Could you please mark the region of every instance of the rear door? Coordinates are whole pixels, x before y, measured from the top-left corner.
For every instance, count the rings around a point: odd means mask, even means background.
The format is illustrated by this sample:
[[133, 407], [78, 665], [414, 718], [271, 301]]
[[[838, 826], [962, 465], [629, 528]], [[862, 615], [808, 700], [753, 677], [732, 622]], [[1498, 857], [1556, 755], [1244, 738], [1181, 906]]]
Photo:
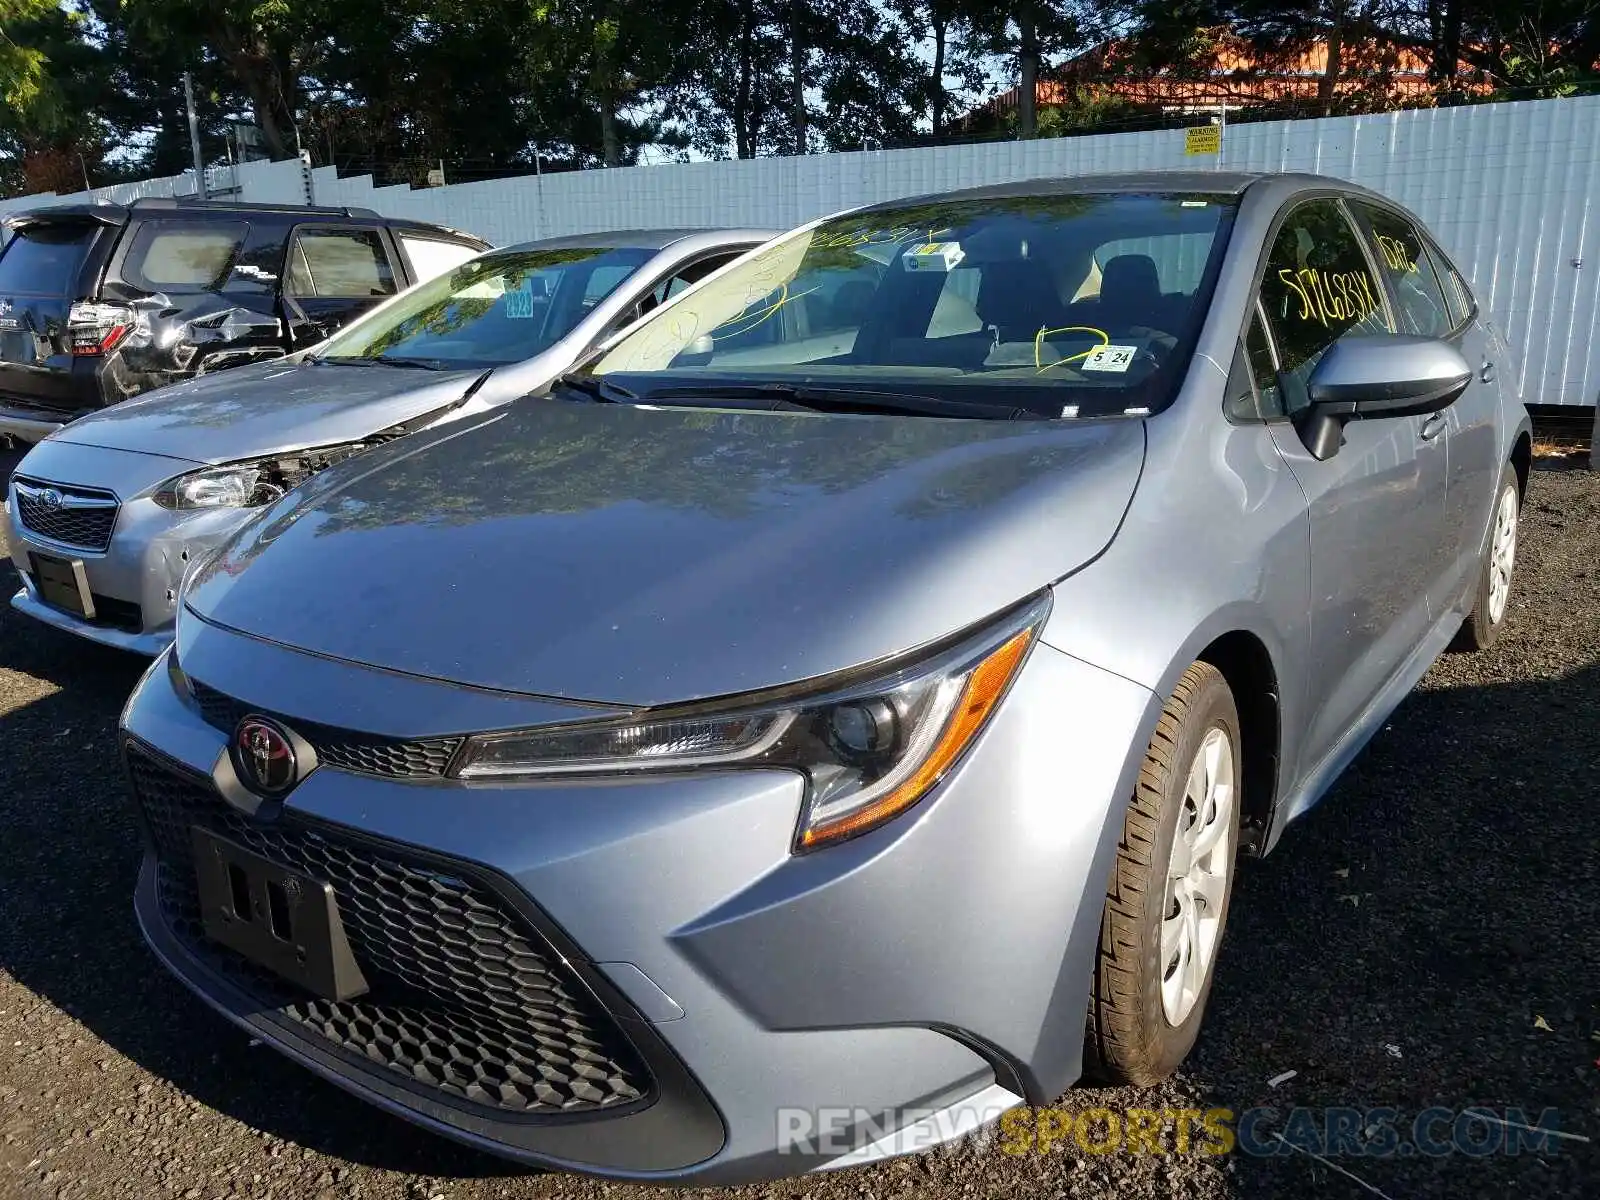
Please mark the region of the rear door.
[[121, 227], [86, 218], [31, 220], [21, 225], [0, 253], [0, 403], [68, 411], [99, 406], [93, 367], [75, 367], [67, 320], [74, 300], [91, 298], [103, 260]]
[[1498, 420], [1500, 405], [1499, 384], [1485, 337], [1452, 280], [1441, 269], [1416, 223], [1394, 209], [1359, 201], [1354, 206], [1363, 217], [1379, 269], [1394, 300], [1401, 333], [1441, 339], [1457, 347], [1475, 372], [1465, 392], [1448, 408], [1424, 420], [1423, 431], [1439, 430], [1445, 443], [1447, 474], [1445, 524], [1442, 540], [1436, 549], [1429, 592], [1435, 618], [1459, 601], [1476, 572], [1499, 476]]
[[326, 223], [297, 225], [291, 235], [284, 274], [283, 303], [292, 349], [301, 349], [322, 341], [345, 324], [401, 289], [401, 276], [388, 238], [382, 229]]

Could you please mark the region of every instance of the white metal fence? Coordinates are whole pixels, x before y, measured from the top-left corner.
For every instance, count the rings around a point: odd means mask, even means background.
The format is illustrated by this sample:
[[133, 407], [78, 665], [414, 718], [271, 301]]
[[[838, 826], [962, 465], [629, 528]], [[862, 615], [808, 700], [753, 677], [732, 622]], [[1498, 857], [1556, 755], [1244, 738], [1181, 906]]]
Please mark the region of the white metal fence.
[[[1231, 169], [1315, 171], [1355, 181], [1391, 196], [1417, 211], [1466, 271], [1520, 359], [1522, 393], [1527, 403], [1594, 405], [1599, 384], [1600, 246], [1591, 252], [1600, 186], [1600, 96], [1228, 127], [1221, 166]], [[861, 203], [1017, 179], [1114, 170], [1210, 166], [1216, 159], [1185, 156], [1183, 131], [1171, 130], [1036, 141], [599, 170], [461, 184], [440, 188], [374, 187], [370, 176], [341, 178], [329, 167], [309, 172], [314, 203], [359, 206], [464, 228], [500, 244], [571, 233], [665, 226], [751, 225], [780, 228]], [[307, 181], [299, 162], [247, 164], [210, 173], [211, 186], [254, 202], [305, 203]], [[46, 203], [194, 194], [193, 173], [83, 193], [0, 201], [0, 213]]]

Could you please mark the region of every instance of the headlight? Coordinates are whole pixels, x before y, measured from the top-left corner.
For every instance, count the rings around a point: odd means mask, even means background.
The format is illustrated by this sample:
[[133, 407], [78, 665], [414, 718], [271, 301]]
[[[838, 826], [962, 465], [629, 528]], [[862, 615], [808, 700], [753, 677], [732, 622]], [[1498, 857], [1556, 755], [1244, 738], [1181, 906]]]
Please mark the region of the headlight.
[[201, 469], [169, 480], [154, 493], [153, 498], [160, 506], [177, 510], [260, 507], [271, 504], [312, 475], [370, 448], [391, 431], [384, 431], [368, 440], [304, 449], [226, 465]]
[[167, 481], [154, 495], [154, 500], [163, 507], [177, 510], [256, 507], [270, 503], [284, 494], [284, 489], [265, 478], [263, 466], [257, 463], [244, 463], [198, 471]]
[[787, 767], [805, 774], [809, 788], [795, 849], [807, 850], [859, 835], [913, 806], [945, 776], [986, 724], [1028, 655], [1049, 608], [1048, 592], [1002, 621], [916, 662], [889, 665], [874, 678], [803, 696], [777, 693], [632, 717], [475, 736], [467, 741], [453, 773], [464, 779], [504, 779], [728, 767]]

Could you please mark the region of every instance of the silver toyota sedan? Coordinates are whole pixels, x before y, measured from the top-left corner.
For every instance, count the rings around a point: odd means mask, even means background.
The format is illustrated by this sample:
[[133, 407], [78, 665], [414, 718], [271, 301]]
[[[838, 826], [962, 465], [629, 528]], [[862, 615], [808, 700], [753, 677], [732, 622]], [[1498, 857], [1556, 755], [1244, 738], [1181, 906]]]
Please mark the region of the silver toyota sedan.
[[519, 1160], [631, 1179], [712, 1185], [846, 1166], [955, 1138], [1021, 1103], [1045, 1104], [1077, 1079], [1150, 1085], [1180, 1065], [1200, 1032], [1239, 856], [1264, 854], [1315, 803], [1447, 645], [1486, 646], [1506, 622], [1530, 432], [1506, 349], [1453, 263], [1412, 215], [1379, 195], [1318, 176], [1158, 174], [1031, 182], [883, 204], [806, 225], [681, 294], [540, 397], [370, 452], [268, 505], [190, 579], [171, 649], [146, 674], [123, 715], [123, 753], [148, 840], [135, 909], [157, 957], [221, 1014], [337, 1085], [424, 1127]]
[[12, 600], [13, 607], [52, 626], [103, 643], [154, 656], [171, 643], [177, 594], [190, 567], [244, 524], [252, 514], [319, 470], [397, 437], [475, 415], [544, 387], [599, 342], [665, 300], [773, 235], [760, 230], [650, 230], [546, 240], [486, 253], [395, 298], [316, 347], [270, 362], [200, 377], [74, 421], [33, 448], [13, 472], [8, 500], [9, 546], [23, 585]]

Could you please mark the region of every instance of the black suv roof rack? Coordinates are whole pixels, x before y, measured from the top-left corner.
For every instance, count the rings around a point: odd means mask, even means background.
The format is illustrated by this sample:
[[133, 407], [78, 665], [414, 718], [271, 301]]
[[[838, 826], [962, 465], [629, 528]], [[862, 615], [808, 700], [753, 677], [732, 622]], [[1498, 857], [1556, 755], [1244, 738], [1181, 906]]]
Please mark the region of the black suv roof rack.
[[134, 210], [195, 208], [245, 212], [250, 211], [294, 214], [298, 213], [380, 219], [380, 213], [368, 208], [344, 206], [337, 207], [323, 206], [271, 204], [227, 201], [202, 200], [197, 197], [147, 197], [134, 200], [129, 207]]

